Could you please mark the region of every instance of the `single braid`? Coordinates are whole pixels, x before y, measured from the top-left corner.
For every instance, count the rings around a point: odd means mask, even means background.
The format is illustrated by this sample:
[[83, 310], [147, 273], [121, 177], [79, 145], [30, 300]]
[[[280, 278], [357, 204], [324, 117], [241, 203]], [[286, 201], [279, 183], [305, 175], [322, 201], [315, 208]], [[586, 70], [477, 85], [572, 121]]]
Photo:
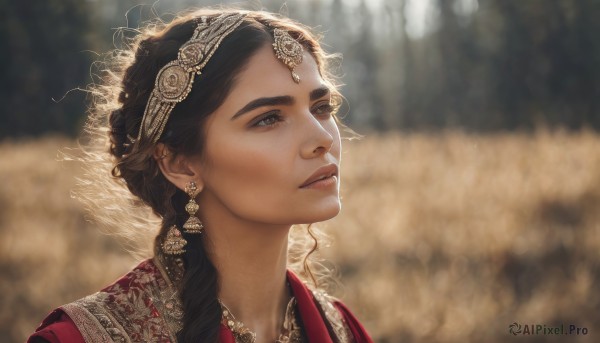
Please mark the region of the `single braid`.
[[[155, 249], [159, 249], [159, 242], [172, 225], [182, 226], [188, 216], [184, 209], [188, 197], [183, 191], [177, 188], [164, 177], [153, 157], [154, 146], [132, 151], [131, 137], [137, 138], [145, 108], [159, 70], [168, 63], [176, 59], [178, 50], [191, 36], [196, 26], [197, 13], [176, 20], [157, 33], [140, 37], [134, 47], [135, 54], [133, 63], [124, 70], [118, 100], [121, 107], [113, 110], [109, 116], [110, 153], [115, 160], [112, 175], [123, 180], [131, 192], [149, 206], [162, 220], [160, 232], [155, 242]], [[226, 38], [205, 67], [201, 76], [196, 76], [192, 90], [186, 99], [175, 107], [170, 116], [159, 142], [165, 144], [171, 153], [168, 158], [180, 155], [190, 156], [201, 155], [204, 145], [203, 126], [206, 120], [223, 102], [230, 92], [237, 75], [256, 51], [266, 44], [272, 43], [272, 29], [276, 26], [285, 29], [304, 45], [305, 49], [313, 55], [318, 65], [322, 66], [322, 56], [317, 43], [305, 30], [288, 22], [266, 14], [257, 13], [248, 16], [240, 26]], [[203, 235], [183, 234], [187, 241], [186, 252], [183, 256], [185, 270], [182, 282], [179, 286], [184, 315], [182, 330], [176, 334], [179, 342], [217, 342], [221, 317], [221, 309], [218, 301], [219, 281], [217, 270], [210, 259], [203, 243]], [[207, 11], [205, 15], [212, 16], [220, 13]]]
[[216, 268], [207, 256], [201, 237], [184, 234], [188, 243], [186, 247], [185, 260], [185, 266], [186, 270], [182, 284], [181, 295], [184, 307], [183, 329], [178, 336], [178, 342], [218, 342], [219, 325], [221, 318], [221, 309], [218, 299], [218, 274]]

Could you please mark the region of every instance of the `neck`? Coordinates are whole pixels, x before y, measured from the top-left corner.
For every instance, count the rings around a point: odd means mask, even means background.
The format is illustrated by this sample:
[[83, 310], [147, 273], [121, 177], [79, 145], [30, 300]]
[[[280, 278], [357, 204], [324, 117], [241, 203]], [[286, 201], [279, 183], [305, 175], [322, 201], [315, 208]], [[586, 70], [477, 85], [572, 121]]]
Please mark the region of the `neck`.
[[219, 273], [219, 298], [228, 308], [238, 321], [243, 322], [246, 327], [256, 333], [258, 342], [273, 341], [278, 337], [282, 326], [286, 307], [291, 295], [286, 284], [288, 233], [291, 226], [268, 226], [245, 222], [243, 223], [234, 218], [220, 218], [217, 223], [211, 224], [208, 217], [206, 223], [205, 242], [209, 254]]

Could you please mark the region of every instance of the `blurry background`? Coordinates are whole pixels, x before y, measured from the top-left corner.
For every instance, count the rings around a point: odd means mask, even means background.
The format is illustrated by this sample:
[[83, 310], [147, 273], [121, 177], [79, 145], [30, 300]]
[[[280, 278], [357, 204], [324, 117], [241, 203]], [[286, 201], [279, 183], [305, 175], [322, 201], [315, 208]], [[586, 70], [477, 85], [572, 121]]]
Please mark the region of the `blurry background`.
[[[250, 9], [262, 8], [286, 14], [324, 33], [325, 49], [345, 55], [339, 71], [349, 105], [344, 121], [366, 138], [345, 143], [342, 191], [344, 205], [341, 215], [323, 226], [337, 241], [323, 253], [338, 267], [344, 287], [335, 294], [349, 304], [377, 342], [597, 342], [600, 338], [600, 43], [600, 2], [595, 0], [310, 0], [288, 1], [236, 2]], [[158, 14], [167, 21], [172, 13], [190, 6], [211, 5], [216, 1], [167, 0], [163, 1], [63, 0], [0, 1], [0, 203], [0, 341], [21, 342], [51, 309], [102, 288], [136, 263], [113, 237], [103, 235], [87, 219], [80, 205], [68, 195], [82, 166], [57, 161], [57, 150], [72, 147], [85, 119], [86, 93], [76, 90], [99, 78], [90, 66], [101, 53], [120, 46], [121, 36], [133, 35], [133, 29], [115, 34], [117, 27], [133, 28]], [[512, 323], [587, 327], [587, 336], [512, 336], [507, 328]]]

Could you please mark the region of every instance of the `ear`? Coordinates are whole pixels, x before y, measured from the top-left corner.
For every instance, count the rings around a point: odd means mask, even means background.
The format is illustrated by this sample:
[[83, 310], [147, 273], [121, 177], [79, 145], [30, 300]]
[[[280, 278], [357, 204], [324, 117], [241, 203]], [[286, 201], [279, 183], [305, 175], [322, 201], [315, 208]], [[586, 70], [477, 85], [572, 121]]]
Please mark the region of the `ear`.
[[174, 156], [172, 152], [162, 143], [158, 143], [155, 149], [153, 156], [165, 178], [175, 185], [178, 188], [184, 191], [187, 184], [192, 181], [196, 183], [199, 193], [203, 188], [203, 182], [200, 171], [199, 163], [195, 160], [193, 158], [181, 155]]

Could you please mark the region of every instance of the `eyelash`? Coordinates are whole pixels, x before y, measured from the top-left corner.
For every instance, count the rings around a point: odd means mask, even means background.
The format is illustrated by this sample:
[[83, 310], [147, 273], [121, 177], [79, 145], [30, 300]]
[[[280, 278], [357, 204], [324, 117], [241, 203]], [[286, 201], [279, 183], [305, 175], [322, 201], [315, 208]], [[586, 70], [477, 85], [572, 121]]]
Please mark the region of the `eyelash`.
[[[259, 120], [252, 125], [252, 127], [272, 127], [276, 126], [279, 122], [283, 121], [283, 116], [279, 115], [279, 111], [272, 111], [267, 113]], [[322, 117], [322, 119], [328, 119], [336, 109], [329, 103], [325, 103], [317, 106], [314, 114]], [[261, 125], [259, 124], [268, 121], [274, 117], [275, 121], [269, 124], [265, 124]]]
[[317, 106], [316, 110], [318, 111], [322, 111], [322, 113], [315, 113], [318, 115], [322, 115], [327, 119], [335, 112], [335, 108], [328, 102]]
[[[279, 111], [272, 111], [270, 112], [269, 112], [265, 115], [262, 118], [252, 125], [252, 127], [271, 127], [282, 121], [283, 117], [279, 114]], [[267, 121], [273, 117], [276, 121], [270, 124], [261, 125], [259, 124]]]

